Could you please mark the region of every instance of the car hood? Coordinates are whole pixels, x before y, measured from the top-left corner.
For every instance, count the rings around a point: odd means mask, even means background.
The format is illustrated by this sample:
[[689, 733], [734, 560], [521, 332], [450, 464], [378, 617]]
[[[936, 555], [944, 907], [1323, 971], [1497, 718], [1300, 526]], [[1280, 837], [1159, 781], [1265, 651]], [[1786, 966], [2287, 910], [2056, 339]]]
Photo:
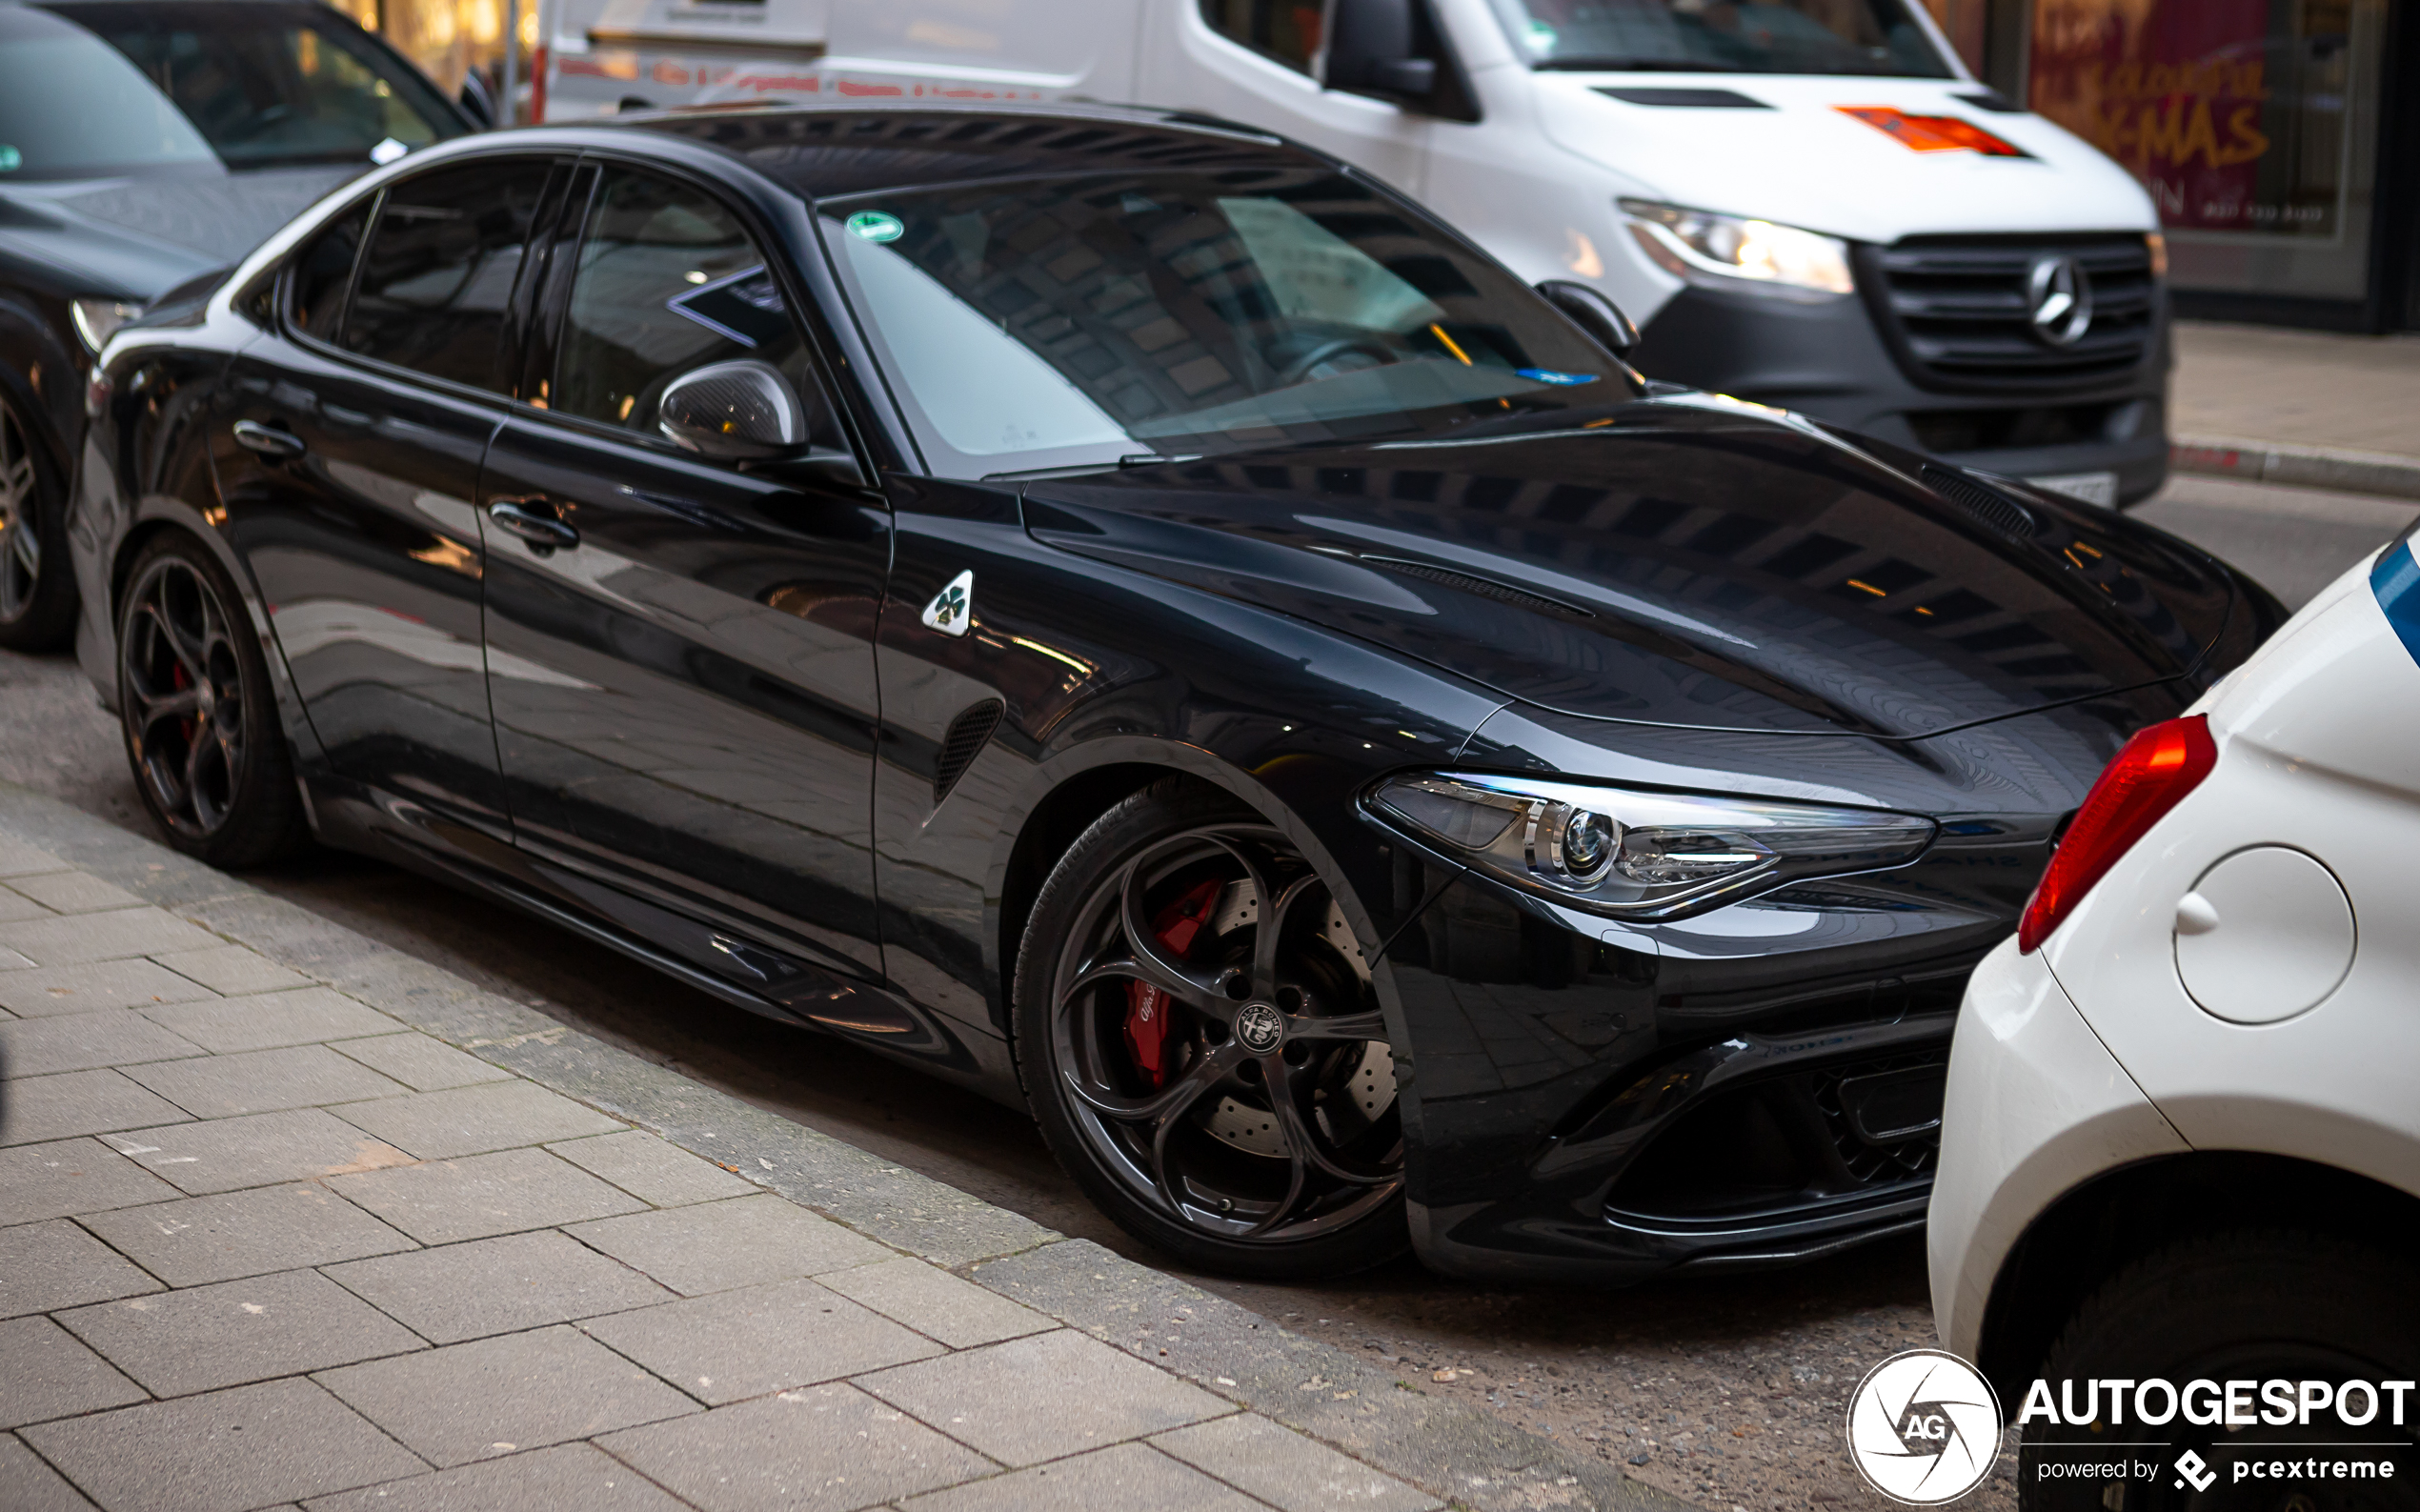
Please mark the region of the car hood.
[[1513, 699], [1572, 716], [1681, 727], [1907, 739], [2188, 676], [2224, 627], [2234, 595], [2234, 575], [2204, 554], [2150, 527], [2007, 483], [1996, 487], [1878, 444], [1840, 437], [1798, 416], [1699, 393], [1617, 406], [1544, 430], [1174, 462], [1027, 483], [1027, 529], [1053, 547], [1294, 615], [1435, 665]]
[[[1769, 220], [1883, 245], [1913, 233], [2156, 231], [2157, 213], [2145, 189], [2099, 149], [2036, 113], [1978, 108], [1979, 86], [1966, 82], [1804, 75], [1544, 72], [1535, 74], [1540, 124], [1557, 146], [1630, 180], [1642, 195], [1693, 208]], [[1997, 135], [2024, 155], [1988, 155], [1971, 151], [1917, 151], [1843, 110], [1879, 107], [1921, 117], [1950, 116]], [[1740, 108], [1642, 103], [1735, 96]]]
[[51, 281], [75, 292], [145, 302], [198, 274], [234, 263], [305, 209], [369, 168], [343, 166], [13, 184], [0, 190], [0, 255], [49, 273]]

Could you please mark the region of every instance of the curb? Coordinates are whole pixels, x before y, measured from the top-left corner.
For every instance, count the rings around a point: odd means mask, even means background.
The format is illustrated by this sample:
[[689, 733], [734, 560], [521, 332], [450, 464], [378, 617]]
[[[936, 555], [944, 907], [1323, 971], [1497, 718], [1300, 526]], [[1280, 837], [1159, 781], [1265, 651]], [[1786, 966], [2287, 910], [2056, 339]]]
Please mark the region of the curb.
[[1461, 1404], [1439, 1400], [1341, 1350], [1297, 1335], [1248, 1310], [1096, 1245], [1057, 1232], [619, 1049], [110, 823], [17, 785], [0, 781], [0, 827], [162, 909], [374, 1007], [431, 1037], [665, 1139], [814, 1212], [941, 1266], [1472, 1512], [1563, 1507], [1606, 1512], [1699, 1512], [1698, 1508], [1601, 1462]]
[[2170, 467], [2174, 472], [2306, 488], [2420, 499], [2420, 460], [2380, 454], [2226, 438], [2176, 437], [2169, 449]]

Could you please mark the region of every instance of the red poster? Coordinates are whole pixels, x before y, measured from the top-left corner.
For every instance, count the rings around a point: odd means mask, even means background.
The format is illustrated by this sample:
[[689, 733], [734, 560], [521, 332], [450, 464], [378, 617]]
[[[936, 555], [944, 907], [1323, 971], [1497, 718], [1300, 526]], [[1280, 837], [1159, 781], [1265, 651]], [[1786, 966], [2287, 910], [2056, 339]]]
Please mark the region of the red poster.
[[2028, 89], [2031, 107], [2099, 147], [2146, 183], [2168, 229], [2324, 234], [2332, 232], [2333, 194], [2309, 195], [2268, 160], [2287, 100], [2272, 100], [2278, 85], [2269, 66], [2270, 0], [2036, 0]]

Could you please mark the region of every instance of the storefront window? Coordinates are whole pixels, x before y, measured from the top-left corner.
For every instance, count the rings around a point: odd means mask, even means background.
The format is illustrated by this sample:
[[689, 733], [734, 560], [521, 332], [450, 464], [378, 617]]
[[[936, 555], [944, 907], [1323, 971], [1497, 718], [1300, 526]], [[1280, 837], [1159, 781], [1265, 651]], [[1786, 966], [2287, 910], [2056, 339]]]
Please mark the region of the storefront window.
[[2181, 288], [2335, 299], [2364, 298], [2370, 235], [2379, 85], [2387, 0], [2035, 0], [2027, 91], [2032, 108], [2094, 143], [2135, 174], [2149, 189], [2170, 239], [2172, 279]]
[[[504, 50], [505, 0], [328, 0], [332, 5], [369, 30], [379, 32], [451, 94], [459, 90], [466, 75], [476, 71], [495, 80]], [[522, 59], [528, 60], [539, 38], [539, 0], [522, 0], [518, 8]]]

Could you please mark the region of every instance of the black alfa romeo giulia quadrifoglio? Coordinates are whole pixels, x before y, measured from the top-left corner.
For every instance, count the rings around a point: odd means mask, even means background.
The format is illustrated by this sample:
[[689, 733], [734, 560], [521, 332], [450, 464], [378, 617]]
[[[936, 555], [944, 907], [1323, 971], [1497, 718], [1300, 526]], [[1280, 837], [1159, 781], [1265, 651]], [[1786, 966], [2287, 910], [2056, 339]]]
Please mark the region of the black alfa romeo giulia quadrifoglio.
[[122, 718], [142, 794], [174, 844], [221, 864], [260, 863], [315, 836], [504, 897], [753, 1010], [825, 1030], [1031, 1110], [1067, 1168], [1123, 1225], [1196, 1264], [1258, 1275], [1333, 1274], [1412, 1248], [1447, 1272], [1601, 1277], [1801, 1259], [1920, 1222], [1953, 1008], [1969, 964], [2007, 931], [2067, 815], [2128, 731], [2179, 711], [2283, 617], [2255, 585], [2156, 530], [1736, 402], [1644, 383], [1619, 360], [1621, 318], [1575, 287], [1532, 291], [1411, 204], [1332, 160], [1245, 130], [1134, 111], [914, 108], [716, 113], [514, 133], [436, 148], [365, 178], [270, 241], [212, 292], [131, 327], [107, 349], [72, 520], [86, 667]]

